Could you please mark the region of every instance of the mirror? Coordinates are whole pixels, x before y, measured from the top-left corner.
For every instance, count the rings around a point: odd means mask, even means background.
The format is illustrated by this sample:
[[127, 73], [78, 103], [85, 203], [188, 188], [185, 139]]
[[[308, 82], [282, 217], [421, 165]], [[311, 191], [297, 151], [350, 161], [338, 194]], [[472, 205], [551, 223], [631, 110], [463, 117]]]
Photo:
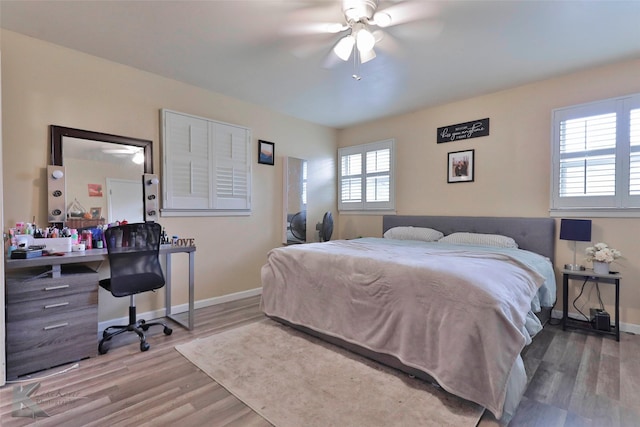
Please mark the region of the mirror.
[[50, 129], [51, 149], [51, 165], [65, 166], [66, 196], [65, 205], [67, 213], [65, 225], [71, 228], [80, 228], [89, 227], [125, 219], [130, 222], [140, 222], [144, 221], [142, 187], [142, 173], [153, 173], [152, 158], [152, 141], [51, 125]]
[[306, 242], [307, 185], [307, 161], [302, 159], [290, 157], [286, 157], [283, 162], [284, 168], [283, 173], [284, 223], [283, 244], [297, 244]]

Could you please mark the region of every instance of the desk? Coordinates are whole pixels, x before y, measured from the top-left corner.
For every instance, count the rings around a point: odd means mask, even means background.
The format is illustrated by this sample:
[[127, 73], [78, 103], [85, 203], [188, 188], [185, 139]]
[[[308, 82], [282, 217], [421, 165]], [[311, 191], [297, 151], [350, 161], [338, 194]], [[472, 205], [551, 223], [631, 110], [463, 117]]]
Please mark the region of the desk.
[[[189, 246], [185, 247], [168, 245], [161, 245], [160, 250], [160, 255], [164, 256], [166, 269], [165, 274], [165, 294], [166, 316], [182, 326], [190, 330], [194, 327], [194, 261], [196, 246]], [[37, 267], [50, 266], [52, 271], [52, 278], [59, 278], [61, 273], [61, 266], [68, 264], [85, 264], [91, 262], [102, 262], [108, 259], [107, 249], [92, 249], [81, 252], [73, 252], [67, 253], [63, 256], [45, 256], [28, 259], [9, 259], [5, 260], [5, 270], [8, 271], [26, 268]], [[188, 253], [189, 257], [189, 299], [188, 318], [187, 322], [177, 319], [172, 312], [171, 301], [171, 256], [176, 253]]]
[[581, 325], [581, 329], [586, 329], [595, 333], [615, 336], [618, 342], [620, 338], [619, 319], [619, 295], [621, 274], [599, 274], [595, 273], [590, 269], [581, 271], [577, 271], [562, 269], [563, 279], [563, 330], [565, 330], [569, 322], [568, 315], [568, 285], [569, 279], [612, 284], [615, 286], [615, 322], [613, 331], [604, 331], [593, 328], [589, 322], [572, 322], [572, 325]]

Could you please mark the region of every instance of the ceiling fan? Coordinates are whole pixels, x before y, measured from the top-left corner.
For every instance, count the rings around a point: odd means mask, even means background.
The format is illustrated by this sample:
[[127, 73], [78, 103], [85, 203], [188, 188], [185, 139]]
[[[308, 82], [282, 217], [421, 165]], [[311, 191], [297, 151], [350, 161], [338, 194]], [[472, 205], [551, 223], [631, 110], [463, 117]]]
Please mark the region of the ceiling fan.
[[[436, 3], [422, 0], [393, 0], [341, 0], [343, 22], [333, 22], [314, 25], [310, 23], [308, 28], [316, 28], [319, 33], [332, 34], [344, 33], [332, 48], [333, 58], [338, 58], [343, 61], [349, 61], [352, 57], [354, 64], [354, 73], [352, 77], [357, 80], [361, 79], [358, 70], [360, 64], [364, 64], [376, 58], [375, 48], [379, 47], [384, 48], [380, 42], [384, 39], [391, 39], [389, 32], [390, 28], [416, 21], [434, 17], [438, 13]], [[441, 32], [443, 26], [438, 22], [422, 23], [412, 28], [414, 35], [420, 37], [433, 37]], [[330, 68], [336, 62], [330, 57], [325, 63], [325, 67]], [[386, 48], [397, 47], [388, 41]], [[408, 35], [412, 31], [404, 31], [404, 36]], [[296, 27], [300, 29], [305, 28], [303, 24]], [[318, 15], [322, 14], [317, 10]]]

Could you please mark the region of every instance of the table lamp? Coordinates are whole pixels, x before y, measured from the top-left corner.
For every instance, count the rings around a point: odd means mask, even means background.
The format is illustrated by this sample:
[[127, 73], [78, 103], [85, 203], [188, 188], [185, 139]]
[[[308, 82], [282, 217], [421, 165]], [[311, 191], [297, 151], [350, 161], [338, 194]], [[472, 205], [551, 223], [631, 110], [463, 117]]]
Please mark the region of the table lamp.
[[573, 249], [574, 253], [573, 260], [573, 264], [565, 264], [564, 268], [567, 270], [577, 271], [582, 270], [586, 270], [584, 266], [577, 264], [576, 259], [576, 242], [578, 241], [591, 242], [591, 232], [592, 222], [591, 220], [571, 219], [562, 219], [560, 227], [560, 240], [566, 240], [573, 241]]

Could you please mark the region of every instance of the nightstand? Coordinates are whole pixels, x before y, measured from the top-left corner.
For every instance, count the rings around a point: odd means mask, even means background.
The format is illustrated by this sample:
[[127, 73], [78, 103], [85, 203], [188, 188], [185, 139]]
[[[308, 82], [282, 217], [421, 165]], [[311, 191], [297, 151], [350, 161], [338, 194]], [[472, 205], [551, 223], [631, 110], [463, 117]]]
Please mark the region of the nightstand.
[[[562, 322], [564, 331], [568, 327], [584, 329], [595, 333], [615, 336], [617, 342], [620, 337], [619, 322], [619, 295], [621, 274], [595, 274], [592, 269], [577, 271], [562, 269], [563, 279], [563, 317]], [[594, 328], [589, 321], [584, 321], [574, 320], [568, 318], [568, 284], [570, 279], [582, 281], [586, 281], [609, 284], [615, 285], [615, 311], [614, 316], [615, 322], [612, 330], [608, 331]]]

